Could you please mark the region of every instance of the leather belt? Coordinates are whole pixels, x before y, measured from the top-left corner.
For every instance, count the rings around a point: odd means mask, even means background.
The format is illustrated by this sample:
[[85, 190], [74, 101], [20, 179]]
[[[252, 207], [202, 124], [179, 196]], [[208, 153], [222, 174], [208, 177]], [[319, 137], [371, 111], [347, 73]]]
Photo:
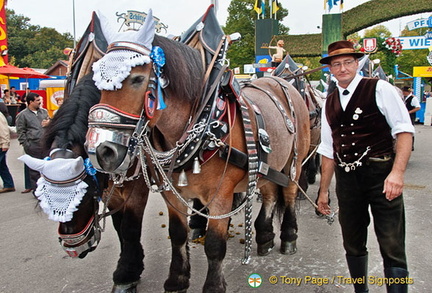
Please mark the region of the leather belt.
[[392, 156], [390, 155], [383, 155], [385, 156], [376, 157], [372, 157], [368, 158], [368, 161], [371, 162], [386, 162], [391, 160], [392, 158]]

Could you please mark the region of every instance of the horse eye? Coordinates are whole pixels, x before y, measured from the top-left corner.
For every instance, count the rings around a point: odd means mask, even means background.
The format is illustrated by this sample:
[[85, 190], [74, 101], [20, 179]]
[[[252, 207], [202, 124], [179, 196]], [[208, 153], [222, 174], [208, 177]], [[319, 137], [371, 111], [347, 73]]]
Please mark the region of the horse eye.
[[140, 84], [144, 82], [145, 78], [143, 75], [136, 75], [138, 76], [134, 76], [131, 80], [132, 84]]

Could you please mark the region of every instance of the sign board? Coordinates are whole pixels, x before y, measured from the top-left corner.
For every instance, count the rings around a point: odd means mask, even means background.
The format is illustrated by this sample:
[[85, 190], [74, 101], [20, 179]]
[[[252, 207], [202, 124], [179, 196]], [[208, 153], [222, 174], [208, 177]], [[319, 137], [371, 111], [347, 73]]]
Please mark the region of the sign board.
[[414, 30], [420, 28], [428, 27], [432, 27], [432, 16], [428, 18], [418, 19], [407, 23], [407, 26], [409, 30]]
[[413, 67], [413, 76], [416, 77], [432, 77], [432, 66], [417, 66]]
[[254, 64], [245, 64], [244, 67], [244, 73], [253, 74], [254, 74], [256, 70], [253, 65]]
[[409, 37], [399, 37], [400, 40], [402, 45], [402, 50], [426, 49], [432, 46], [432, 39], [428, 39], [424, 36], [413, 36]]
[[363, 41], [363, 48], [364, 48], [366, 52], [373, 52], [377, 49], [377, 45], [376, 38], [365, 38]]

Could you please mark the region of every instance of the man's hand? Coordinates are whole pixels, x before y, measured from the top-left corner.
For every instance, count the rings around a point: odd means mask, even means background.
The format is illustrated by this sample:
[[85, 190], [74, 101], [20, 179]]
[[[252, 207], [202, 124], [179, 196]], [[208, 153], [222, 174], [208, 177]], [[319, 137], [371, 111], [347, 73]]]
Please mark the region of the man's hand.
[[386, 198], [390, 201], [394, 199], [402, 194], [403, 188], [404, 176], [402, 172], [392, 171], [387, 177], [384, 182], [384, 186], [383, 193], [387, 194], [386, 195]]
[[320, 190], [318, 194], [317, 204], [318, 206], [318, 210], [321, 214], [328, 215], [331, 213], [331, 209], [329, 205], [329, 196], [328, 192], [323, 192]]

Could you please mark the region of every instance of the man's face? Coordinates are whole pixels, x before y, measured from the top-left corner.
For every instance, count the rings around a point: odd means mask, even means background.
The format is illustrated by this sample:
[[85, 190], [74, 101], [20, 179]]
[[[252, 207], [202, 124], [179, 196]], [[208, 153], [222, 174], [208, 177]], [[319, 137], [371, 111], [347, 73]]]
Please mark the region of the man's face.
[[346, 88], [354, 78], [356, 76], [358, 64], [358, 60], [351, 56], [347, 55], [345, 56], [341, 56], [332, 58], [330, 65], [330, 71], [335, 77], [338, 81], [338, 84], [342, 87]]
[[35, 100], [30, 102], [30, 106], [35, 110], [37, 110], [41, 107], [42, 101], [41, 97], [39, 96], [34, 98], [36, 99]]

